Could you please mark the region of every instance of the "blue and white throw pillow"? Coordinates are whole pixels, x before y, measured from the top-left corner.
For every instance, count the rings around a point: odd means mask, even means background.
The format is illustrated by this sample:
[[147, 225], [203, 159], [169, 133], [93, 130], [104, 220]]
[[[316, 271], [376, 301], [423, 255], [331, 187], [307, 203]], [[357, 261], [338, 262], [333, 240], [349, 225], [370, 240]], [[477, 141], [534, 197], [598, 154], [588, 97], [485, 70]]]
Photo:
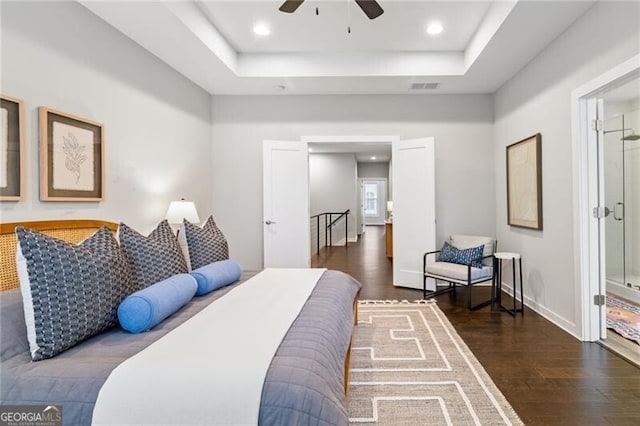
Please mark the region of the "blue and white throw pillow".
[[106, 226], [78, 245], [72, 244], [23, 227], [16, 227], [18, 241], [16, 257], [18, 275], [23, 301], [25, 319], [31, 356], [34, 361], [50, 358], [66, 350], [80, 342], [117, 324], [117, 307], [130, 294], [135, 291], [135, 285], [126, 259], [112, 233]]
[[229, 259], [229, 250], [227, 241], [221, 230], [217, 226], [212, 216], [209, 216], [203, 226], [201, 227], [191, 223], [185, 219], [182, 227], [191, 268], [193, 270], [200, 268], [211, 263]]
[[167, 221], [163, 220], [149, 235], [145, 237], [122, 222], [119, 227], [119, 238], [121, 246], [130, 265], [134, 278], [138, 284], [137, 291], [153, 284], [164, 280], [174, 275], [188, 272], [184, 256], [174, 233]]
[[437, 261], [467, 265], [471, 260], [475, 259], [470, 266], [477, 268], [483, 268], [482, 259], [478, 259], [483, 256], [484, 245], [476, 247], [461, 250], [457, 248], [445, 241]]

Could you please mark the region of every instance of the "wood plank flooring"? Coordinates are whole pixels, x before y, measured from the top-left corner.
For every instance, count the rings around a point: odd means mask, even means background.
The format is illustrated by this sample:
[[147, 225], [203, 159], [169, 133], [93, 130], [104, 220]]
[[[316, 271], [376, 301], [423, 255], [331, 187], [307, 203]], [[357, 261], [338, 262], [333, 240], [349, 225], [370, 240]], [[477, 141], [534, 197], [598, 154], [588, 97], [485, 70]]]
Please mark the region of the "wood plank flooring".
[[[465, 289], [460, 289], [456, 297], [446, 294], [438, 297], [438, 304], [521, 418], [527, 425], [640, 425], [640, 370], [596, 343], [583, 343], [526, 307], [524, 316], [512, 317], [505, 313], [491, 313], [489, 307], [474, 311], [467, 311]], [[421, 291], [392, 287], [392, 262], [385, 257], [384, 228], [369, 226], [358, 243], [350, 243], [348, 247], [334, 247], [323, 249], [312, 261], [313, 266], [340, 270], [348, 273], [363, 283], [360, 299], [399, 299], [416, 300], [422, 297]], [[489, 288], [473, 291], [486, 291], [488, 296]]]

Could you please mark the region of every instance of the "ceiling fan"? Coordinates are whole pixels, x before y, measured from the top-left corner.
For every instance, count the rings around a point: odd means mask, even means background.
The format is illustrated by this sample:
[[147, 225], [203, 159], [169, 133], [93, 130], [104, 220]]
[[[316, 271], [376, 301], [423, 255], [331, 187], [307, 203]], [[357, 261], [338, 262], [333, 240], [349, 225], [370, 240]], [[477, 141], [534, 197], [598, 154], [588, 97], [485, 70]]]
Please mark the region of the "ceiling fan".
[[[374, 19], [381, 15], [384, 11], [381, 7], [376, 0], [354, 0], [358, 5], [367, 16], [370, 19]], [[302, 4], [304, 0], [287, 0], [280, 6], [279, 10], [286, 13], [292, 13], [296, 11], [298, 7]]]

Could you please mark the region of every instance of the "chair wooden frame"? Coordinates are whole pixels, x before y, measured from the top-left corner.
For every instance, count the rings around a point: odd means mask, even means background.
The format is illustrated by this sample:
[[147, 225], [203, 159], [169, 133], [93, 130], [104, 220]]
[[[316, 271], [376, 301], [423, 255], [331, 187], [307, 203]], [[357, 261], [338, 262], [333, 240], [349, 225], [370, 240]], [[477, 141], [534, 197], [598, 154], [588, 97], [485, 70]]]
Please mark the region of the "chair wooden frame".
[[[491, 304], [493, 300], [493, 294], [489, 299], [476, 304], [472, 304], [472, 287], [477, 284], [493, 280], [493, 272], [490, 276], [474, 279], [471, 278], [472, 262], [482, 261], [486, 259], [493, 259], [493, 253], [489, 255], [479, 257], [471, 260], [465, 264], [467, 271], [467, 280], [462, 280], [446, 276], [434, 274], [427, 272], [427, 260], [430, 255], [435, 256], [435, 261], [438, 261], [438, 255], [442, 250], [426, 252], [423, 256], [423, 298], [432, 297], [451, 292], [455, 293], [456, 285], [462, 285], [467, 286], [467, 306], [469, 310], [474, 310]], [[432, 278], [436, 280], [445, 281], [449, 283], [449, 287], [438, 290], [436, 285], [436, 291], [427, 291], [426, 286], [427, 278]], [[495, 239], [493, 251], [495, 253], [497, 249], [497, 242]]]

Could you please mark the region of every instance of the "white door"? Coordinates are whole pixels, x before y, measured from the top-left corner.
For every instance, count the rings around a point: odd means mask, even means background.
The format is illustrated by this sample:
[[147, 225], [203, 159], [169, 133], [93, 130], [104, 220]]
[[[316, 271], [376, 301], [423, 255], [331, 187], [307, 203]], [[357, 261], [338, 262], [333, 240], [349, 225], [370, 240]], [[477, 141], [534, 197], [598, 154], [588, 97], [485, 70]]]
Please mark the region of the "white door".
[[365, 234], [365, 224], [364, 203], [364, 199], [363, 184], [362, 179], [359, 179], [358, 190], [359, 209], [358, 210], [358, 226], [359, 232], [358, 230], [359, 235]]
[[[423, 253], [435, 250], [435, 200], [434, 137], [423, 138], [393, 142], [392, 148], [393, 168], [392, 172], [393, 216], [393, 285], [397, 286], [422, 289], [423, 284]], [[430, 282], [430, 289], [435, 289], [435, 284]]]
[[264, 140], [263, 145], [263, 205], [264, 267], [293, 267], [302, 268], [310, 266], [309, 177], [307, 143], [300, 141], [282, 141]]

